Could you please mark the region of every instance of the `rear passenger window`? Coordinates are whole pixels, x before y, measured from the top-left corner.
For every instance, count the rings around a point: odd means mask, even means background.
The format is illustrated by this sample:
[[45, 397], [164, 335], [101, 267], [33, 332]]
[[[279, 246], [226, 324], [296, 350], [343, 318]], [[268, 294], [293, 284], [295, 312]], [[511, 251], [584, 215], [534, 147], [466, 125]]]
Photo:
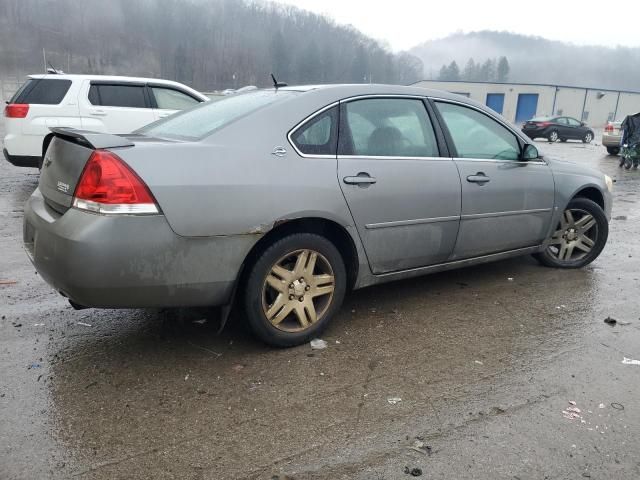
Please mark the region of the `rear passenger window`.
[[88, 97], [91, 104], [98, 106], [126, 107], [133, 108], [148, 108], [146, 100], [145, 87], [141, 85], [120, 85], [92, 84], [90, 88]]
[[337, 148], [337, 125], [338, 107], [336, 106], [314, 117], [297, 129], [292, 135], [292, 140], [294, 144], [301, 153], [309, 155], [328, 155], [335, 156]]
[[62, 102], [71, 85], [71, 80], [42, 78], [43, 79], [30, 79], [14, 96], [9, 103], [21, 103], [50, 105], [56, 105]]
[[400, 157], [437, 157], [439, 153], [433, 128], [424, 104], [420, 99], [386, 98], [353, 101], [345, 104], [344, 109], [345, 118], [341, 123], [340, 143], [339, 154], [344, 155]]
[[199, 103], [199, 101], [184, 93], [174, 89], [158, 87], [151, 87], [155, 98], [158, 109], [179, 110], [183, 110], [192, 107]]

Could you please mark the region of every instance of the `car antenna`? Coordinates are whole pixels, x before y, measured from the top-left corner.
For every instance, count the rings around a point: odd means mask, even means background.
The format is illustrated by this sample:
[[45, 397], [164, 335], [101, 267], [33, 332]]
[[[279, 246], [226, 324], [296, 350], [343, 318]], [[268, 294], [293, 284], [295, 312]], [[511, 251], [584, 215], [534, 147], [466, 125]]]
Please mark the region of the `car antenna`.
[[51, 62], [48, 61], [47, 63], [49, 66], [49, 68], [47, 68], [47, 73], [56, 74], [61, 74], [65, 73], [61, 70], [56, 69], [51, 63]]
[[289, 85], [288, 84], [284, 82], [278, 82], [276, 79], [276, 78], [272, 72], [270, 75], [273, 82], [274, 87], [276, 90], [281, 87], [285, 87]]

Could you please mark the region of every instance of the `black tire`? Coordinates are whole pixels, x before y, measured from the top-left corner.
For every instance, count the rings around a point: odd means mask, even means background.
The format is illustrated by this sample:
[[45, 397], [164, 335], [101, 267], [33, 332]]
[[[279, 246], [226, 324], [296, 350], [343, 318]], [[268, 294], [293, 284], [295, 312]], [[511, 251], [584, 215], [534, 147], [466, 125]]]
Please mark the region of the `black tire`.
[[627, 155], [624, 159], [624, 168], [628, 170], [633, 166], [633, 160]]
[[583, 143], [588, 144], [593, 140], [594, 136], [593, 132], [587, 132], [582, 139]]
[[558, 141], [559, 137], [558, 133], [556, 130], [552, 130], [547, 134], [547, 138], [549, 142], [553, 143]]
[[[314, 338], [318, 337], [327, 326], [342, 304], [347, 286], [347, 276], [343, 258], [333, 243], [323, 236], [307, 233], [298, 233], [289, 235], [277, 241], [267, 248], [250, 268], [245, 287], [243, 304], [247, 322], [253, 334], [262, 341], [272, 346], [279, 347], [289, 347], [302, 344]], [[334, 282], [334, 288], [332, 296], [326, 309], [317, 321], [300, 332], [285, 331], [273, 325], [267, 318], [263, 309], [263, 288], [267, 277], [278, 260], [300, 250], [312, 250], [320, 254], [329, 264], [333, 272]]]
[[[578, 259], [561, 260], [554, 256], [551, 245], [541, 252], [533, 255], [542, 265], [555, 268], [581, 268], [591, 263], [599, 256], [607, 242], [608, 234], [608, 222], [605, 214], [602, 208], [596, 203], [591, 200], [581, 197], [577, 197], [570, 201], [565, 210], [571, 209], [584, 211], [590, 215], [595, 219], [597, 229], [596, 238], [590, 252]], [[553, 231], [561, 231], [561, 223]]]
[[620, 155], [619, 162], [619, 167], [623, 167], [625, 163], [626, 160], [624, 155]]
[[608, 154], [614, 156], [618, 155], [620, 151], [620, 148], [618, 147], [606, 147]]
[[567, 139], [565, 138], [560, 138], [560, 140], [562, 143], [566, 143], [567, 141]]

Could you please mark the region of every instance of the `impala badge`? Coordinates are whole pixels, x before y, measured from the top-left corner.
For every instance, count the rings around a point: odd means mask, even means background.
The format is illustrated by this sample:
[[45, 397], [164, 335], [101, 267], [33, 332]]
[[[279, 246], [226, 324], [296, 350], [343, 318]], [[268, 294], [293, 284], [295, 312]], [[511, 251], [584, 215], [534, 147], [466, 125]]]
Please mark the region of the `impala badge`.
[[69, 184], [64, 183], [60, 181], [58, 181], [57, 184], [57, 189], [62, 192], [64, 193], [68, 193], [69, 189]]

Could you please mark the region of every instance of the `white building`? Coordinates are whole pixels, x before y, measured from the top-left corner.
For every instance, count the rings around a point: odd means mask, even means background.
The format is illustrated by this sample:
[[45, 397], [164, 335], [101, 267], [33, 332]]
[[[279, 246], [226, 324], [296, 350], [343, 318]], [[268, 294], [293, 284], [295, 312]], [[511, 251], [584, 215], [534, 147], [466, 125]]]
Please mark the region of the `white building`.
[[608, 120], [622, 120], [628, 115], [640, 112], [640, 92], [539, 84], [471, 82], [461, 81], [438, 81], [424, 80], [413, 84], [415, 86], [446, 91], [466, 96], [478, 102], [485, 104], [504, 116], [509, 121], [518, 124], [537, 116], [569, 116], [583, 121], [596, 128], [602, 128]]

